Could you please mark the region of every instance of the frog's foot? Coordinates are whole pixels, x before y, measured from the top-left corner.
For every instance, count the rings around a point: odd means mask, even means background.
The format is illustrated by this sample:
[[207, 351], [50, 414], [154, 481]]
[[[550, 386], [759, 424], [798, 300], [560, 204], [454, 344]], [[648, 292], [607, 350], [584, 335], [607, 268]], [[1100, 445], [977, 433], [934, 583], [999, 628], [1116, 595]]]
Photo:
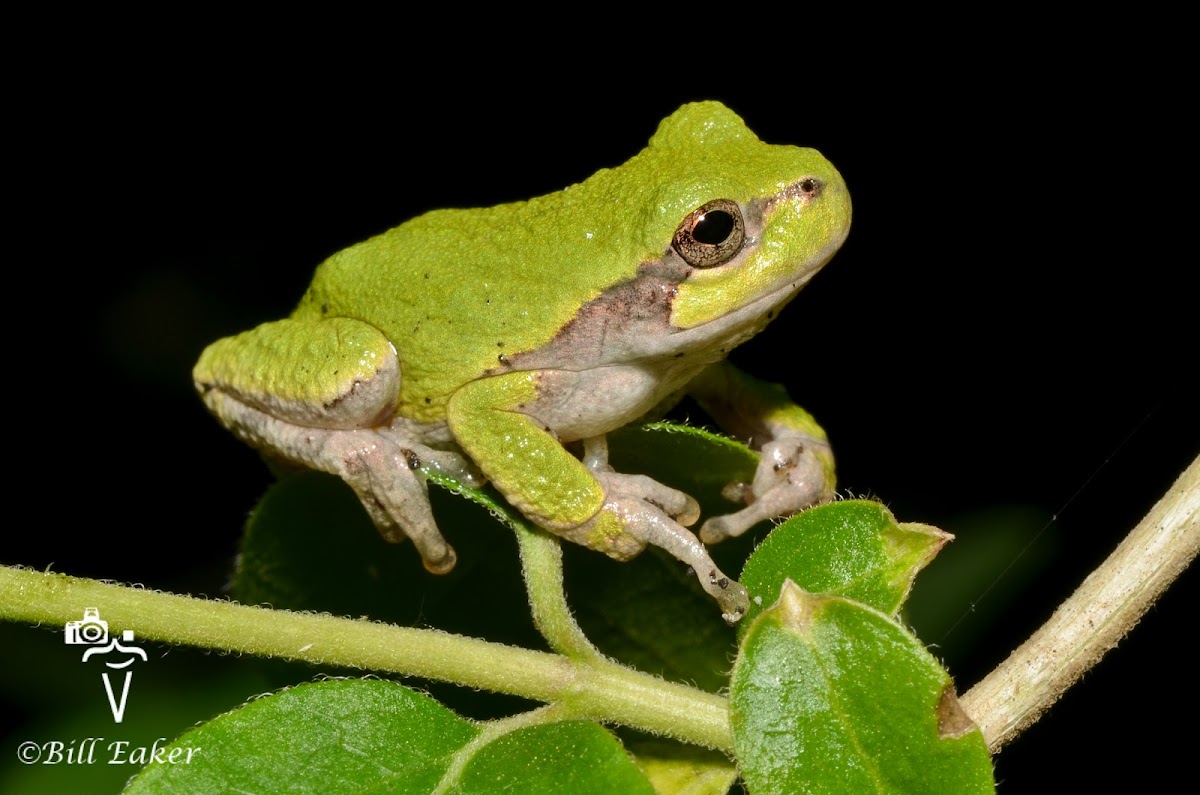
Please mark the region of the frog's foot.
[[684, 526], [694, 524], [699, 517], [699, 505], [692, 497], [645, 476], [615, 473], [607, 463], [607, 448], [603, 437], [585, 441], [584, 462], [605, 489], [606, 499], [601, 512], [571, 535], [586, 545], [597, 548], [595, 535], [602, 534], [615, 542], [615, 549], [608, 554], [621, 559], [631, 557], [648, 544], [659, 547], [691, 567], [705, 591], [717, 601], [724, 619], [732, 625], [748, 611], [749, 597], [745, 588], [721, 572], [698, 539]]
[[663, 549], [692, 568], [705, 591], [717, 601], [724, 619], [729, 623], [736, 623], [749, 608], [749, 598], [746, 589], [734, 580], [722, 573], [695, 535], [675, 521], [656, 505], [637, 494], [631, 495], [621, 493], [621, 479], [630, 476], [601, 477], [609, 496], [601, 513], [616, 517], [624, 531], [642, 544], [651, 544]]
[[730, 483], [723, 492], [727, 499], [746, 502], [748, 506], [736, 512], [706, 520], [700, 529], [700, 539], [709, 544], [740, 535], [759, 522], [788, 516], [801, 510], [829, 500], [832, 496], [832, 455], [828, 443], [798, 432], [784, 435], [764, 445], [754, 479], [752, 484]]
[[209, 396], [234, 430], [253, 445], [291, 461], [338, 476], [351, 487], [385, 539], [395, 543], [411, 538], [428, 571], [439, 574], [449, 572], [456, 563], [456, 553], [439, 532], [433, 517], [423, 471], [439, 470], [472, 487], [482, 482], [458, 453], [431, 448], [415, 439], [415, 435], [399, 425], [348, 429], [307, 427], [277, 418], [215, 390]]
[[341, 477], [353, 490], [384, 538], [396, 544], [407, 538], [412, 540], [427, 570], [435, 574], [445, 574], [456, 566], [457, 555], [437, 528], [430, 505], [427, 486], [421, 470], [442, 457], [455, 454], [436, 451], [407, 439], [398, 438], [383, 430], [364, 429], [348, 431], [319, 431], [315, 436], [323, 436], [314, 464]]

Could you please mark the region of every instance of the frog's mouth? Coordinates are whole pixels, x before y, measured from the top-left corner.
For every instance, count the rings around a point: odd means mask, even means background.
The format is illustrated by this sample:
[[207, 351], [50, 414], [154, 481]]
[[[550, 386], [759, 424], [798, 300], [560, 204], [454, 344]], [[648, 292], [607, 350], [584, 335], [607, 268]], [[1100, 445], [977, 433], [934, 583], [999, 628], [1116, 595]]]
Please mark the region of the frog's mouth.
[[836, 253], [837, 245], [831, 245], [828, 251], [807, 267], [736, 309], [702, 323], [688, 327], [680, 327], [671, 321], [671, 338], [673, 345], [682, 348], [689, 348], [718, 342], [727, 349], [735, 347], [761, 331], [775, 317]]

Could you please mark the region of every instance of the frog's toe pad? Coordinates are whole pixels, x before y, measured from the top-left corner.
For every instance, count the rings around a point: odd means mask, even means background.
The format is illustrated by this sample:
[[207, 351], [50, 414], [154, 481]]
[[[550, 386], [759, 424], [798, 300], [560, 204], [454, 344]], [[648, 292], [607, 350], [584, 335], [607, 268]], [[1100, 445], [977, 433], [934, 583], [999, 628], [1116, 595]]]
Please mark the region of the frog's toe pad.
[[448, 544], [444, 544], [444, 554], [435, 560], [427, 557], [423, 558], [423, 564], [425, 569], [431, 573], [437, 575], [443, 575], [448, 573], [455, 568], [457, 561], [457, 555], [454, 549]]
[[722, 575], [719, 570], [713, 568], [701, 577], [701, 582], [707, 592], [716, 599], [722, 612], [722, 616], [728, 624], [735, 624], [745, 615], [749, 608], [749, 595], [747, 589], [739, 583]]

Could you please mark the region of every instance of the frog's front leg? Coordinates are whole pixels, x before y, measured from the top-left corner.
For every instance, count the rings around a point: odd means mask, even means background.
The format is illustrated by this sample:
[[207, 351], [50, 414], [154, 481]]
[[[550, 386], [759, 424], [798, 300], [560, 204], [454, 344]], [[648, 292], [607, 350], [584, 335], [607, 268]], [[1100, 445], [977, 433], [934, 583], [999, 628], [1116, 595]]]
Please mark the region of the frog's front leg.
[[339, 476], [351, 487], [385, 538], [394, 543], [410, 537], [430, 572], [443, 573], [453, 569], [457, 556], [436, 527], [421, 469], [442, 468], [471, 485], [473, 480], [461, 455], [431, 448], [417, 440], [395, 414], [401, 376], [399, 359], [390, 341], [374, 326], [345, 317], [316, 321], [286, 320], [264, 324], [251, 331], [218, 341], [205, 350], [194, 370], [195, 383], [209, 409], [242, 440], [274, 456]]
[[737, 622], [748, 608], [748, 594], [743, 586], [727, 577], [718, 569], [704, 546], [694, 534], [679, 525], [691, 526], [699, 517], [699, 505], [693, 498], [643, 475], [626, 475], [615, 472], [608, 463], [608, 449], [605, 436], [598, 436], [585, 440], [584, 463], [606, 490], [607, 497], [604, 508], [591, 522], [604, 523], [615, 517], [621, 528], [641, 541], [662, 548], [677, 559], [688, 564], [699, 578], [701, 586], [719, 603], [724, 618], [730, 623]]
[[460, 445], [515, 508], [536, 524], [560, 536], [620, 560], [632, 558], [648, 544], [662, 548], [694, 570], [705, 590], [717, 601], [727, 622], [738, 621], [748, 608], [748, 594], [740, 584], [723, 574], [695, 535], [683, 527], [697, 521], [700, 509], [693, 498], [645, 476], [616, 473], [608, 464], [607, 447], [602, 434], [586, 437], [582, 462], [564, 448], [550, 427], [537, 419], [540, 380], [548, 374], [530, 371], [494, 376], [468, 384], [458, 390], [447, 405], [447, 420]]
[[708, 519], [702, 526], [700, 536], [707, 544], [740, 535], [758, 522], [787, 516], [831, 499], [834, 493], [835, 481], [833, 454], [825, 434], [809, 413], [793, 403], [781, 386], [752, 378], [725, 362], [708, 368], [689, 384], [688, 390], [725, 429], [760, 449], [761, 458], [752, 483], [729, 483], [724, 494], [733, 501], [747, 503], [746, 507], [734, 513]]

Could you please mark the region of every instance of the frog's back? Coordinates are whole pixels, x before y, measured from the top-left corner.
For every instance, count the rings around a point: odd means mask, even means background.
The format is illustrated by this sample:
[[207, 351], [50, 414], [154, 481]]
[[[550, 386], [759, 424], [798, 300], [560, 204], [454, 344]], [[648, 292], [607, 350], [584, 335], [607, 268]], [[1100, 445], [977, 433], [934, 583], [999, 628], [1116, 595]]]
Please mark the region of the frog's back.
[[781, 175], [805, 168], [809, 150], [763, 145], [731, 111], [713, 102], [688, 105], [663, 122], [647, 149], [619, 167], [601, 170], [580, 184], [532, 200], [482, 209], [433, 211], [330, 257], [321, 265], [294, 316], [307, 318], [352, 317], [377, 326], [396, 346], [403, 371], [398, 413], [422, 422], [443, 419], [445, 403], [460, 385], [504, 369], [515, 356], [546, 347], [585, 305], [611, 288], [636, 278], [642, 265], [660, 259], [670, 246], [676, 226], [687, 213], [715, 196], [741, 201], [772, 194], [781, 184]]
[[[335, 254], [321, 264], [294, 317], [352, 317], [375, 325], [395, 344], [402, 366], [400, 413], [425, 422], [441, 419], [445, 402], [459, 385], [504, 367], [504, 360], [547, 344], [584, 303], [595, 298], [610, 284], [634, 277], [639, 257], [613, 253], [628, 243], [598, 228], [580, 229], [572, 191], [581, 191], [582, 185], [531, 201], [470, 210], [437, 210]], [[613, 268], [616, 262], [628, 262], [628, 267]]]

